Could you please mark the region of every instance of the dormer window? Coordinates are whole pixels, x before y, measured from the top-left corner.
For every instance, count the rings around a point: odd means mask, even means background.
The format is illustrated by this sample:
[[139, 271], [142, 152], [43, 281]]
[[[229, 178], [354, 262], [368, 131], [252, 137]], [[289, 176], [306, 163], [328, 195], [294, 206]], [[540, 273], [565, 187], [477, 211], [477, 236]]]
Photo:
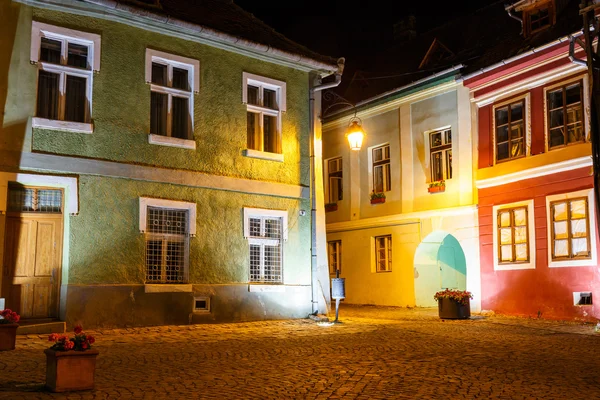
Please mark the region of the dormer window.
[[553, 1], [524, 1], [520, 3], [522, 4], [515, 7], [515, 11], [522, 11], [523, 25], [523, 32], [525, 37], [527, 37], [553, 25], [555, 21], [554, 16], [554, 5]]
[[530, 28], [530, 32], [532, 33], [537, 31], [550, 25], [550, 15], [549, 8], [547, 5], [546, 7], [533, 10], [529, 16]]

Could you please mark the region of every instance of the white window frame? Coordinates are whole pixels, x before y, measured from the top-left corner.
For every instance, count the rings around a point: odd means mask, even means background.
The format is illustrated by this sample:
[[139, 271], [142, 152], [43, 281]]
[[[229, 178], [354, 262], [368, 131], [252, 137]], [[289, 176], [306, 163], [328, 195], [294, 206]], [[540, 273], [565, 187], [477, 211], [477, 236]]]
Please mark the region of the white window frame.
[[343, 191], [342, 194], [342, 200], [332, 200], [331, 195], [331, 179], [330, 174], [331, 172], [329, 166], [331, 161], [339, 160], [339, 170], [334, 172], [341, 172], [342, 178], [335, 178], [341, 180], [342, 191], [343, 190], [343, 156], [335, 156], [337, 157], [332, 157], [324, 161], [325, 165], [324, 164], [325, 178], [326, 176], [325, 182], [327, 203], [336, 203], [343, 200]]
[[[384, 189], [382, 193], [387, 193], [385, 192], [391, 191], [392, 178], [391, 161], [392, 159], [391, 146], [389, 142], [388, 143], [384, 143], [372, 146], [368, 148], [368, 165], [370, 178], [369, 181], [370, 193], [374, 191], [375, 184], [374, 182], [375, 172], [375, 168], [373, 154], [373, 150], [381, 147], [389, 147], [390, 156], [388, 160], [388, 164], [390, 165], [389, 169], [390, 179], [390, 187]], [[385, 178], [384, 180], [384, 186], [385, 184]]]
[[[280, 285], [284, 283], [284, 254], [283, 243], [287, 241], [288, 237], [288, 212], [284, 210], [274, 210], [250, 208], [245, 207], [243, 210], [243, 228], [244, 238], [248, 240], [248, 245], [264, 245], [275, 244], [275, 242], [280, 241], [281, 255], [281, 281], [277, 282], [255, 281], [250, 281], [250, 273], [248, 276], [248, 283], [251, 285]], [[250, 218], [270, 218], [280, 218], [282, 226], [281, 240], [265, 238], [258, 238], [250, 236]], [[265, 262], [264, 259], [261, 255], [261, 263]]]
[[[36, 117], [32, 117], [32, 127], [46, 129], [85, 133], [89, 134], [93, 133], [93, 125], [91, 121], [92, 112], [93, 72], [100, 72], [100, 65], [101, 37], [97, 34], [79, 31], [43, 23], [36, 21], [32, 21], [32, 29], [30, 55], [30, 61], [38, 66], [38, 69], [59, 75], [59, 91], [58, 120]], [[86, 89], [85, 122], [64, 121], [66, 94], [66, 75], [76, 76], [86, 79]], [[67, 59], [68, 43], [78, 44], [88, 47], [88, 69], [72, 67], [62, 64]], [[54, 64], [40, 60], [41, 38], [47, 38], [61, 42], [61, 64]]]
[[[388, 249], [392, 250], [392, 258], [393, 256], [393, 238], [392, 234], [383, 234], [381, 235], [373, 236], [371, 239], [371, 248], [374, 252], [371, 258], [373, 263], [372, 266], [372, 271], [376, 273], [383, 273], [392, 272], [393, 268], [393, 259], [387, 260]], [[386, 258], [386, 270], [379, 270], [378, 267], [379, 263], [378, 262], [377, 239], [382, 237], [389, 238], [390, 241], [386, 240], [385, 250]]]
[[[590, 142], [589, 100], [589, 87], [588, 85], [589, 79], [587, 74], [583, 75], [577, 75], [572, 78], [555, 83], [544, 87], [543, 91], [544, 101], [544, 132], [545, 152], [557, 150], [569, 146], [588, 143]], [[570, 145], [562, 146], [552, 149], [549, 146], [549, 130], [547, 93], [563, 86], [567, 86], [578, 81], [582, 81], [583, 91], [582, 89], [583, 94], [582, 113], [584, 134], [585, 140], [581, 143], [574, 143]]]
[[[597, 250], [596, 223], [593, 188], [567, 193], [546, 196], [547, 235], [548, 252], [548, 265], [550, 268], [569, 267], [582, 267], [597, 266]], [[562, 260], [552, 261], [552, 234], [551, 227], [552, 219], [550, 203], [557, 201], [587, 197], [588, 203], [589, 232], [590, 236], [590, 251], [591, 257], [588, 259], [578, 259]]]
[[528, 158], [531, 154], [531, 107], [530, 92], [522, 95], [499, 101], [493, 104], [492, 111], [492, 123], [491, 140], [493, 148], [493, 165], [508, 163], [516, 159], [509, 159], [497, 162], [496, 130], [496, 122], [495, 117], [496, 109], [504, 107], [510, 104], [524, 100], [524, 114], [525, 122], [524, 126], [525, 134], [525, 154], [522, 158]]
[[[147, 48], [145, 62], [145, 82], [150, 85], [151, 92], [163, 93], [168, 95], [167, 110], [167, 135], [161, 135], [150, 132], [148, 136], [148, 142], [152, 144], [196, 150], [196, 142], [194, 139], [194, 94], [199, 93], [199, 78], [200, 64], [198, 60], [167, 53]], [[187, 98], [190, 118], [190, 127], [189, 127], [191, 138], [187, 139], [176, 138], [171, 136], [172, 124], [172, 96]], [[152, 63], [159, 63], [167, 66], [167, 75], [169, 82], [172, 78], [173, 67], [188, 70], [188, 83], [190, 91], [159, 85], [152, 83]]]
[[[494, 270], [513, 270], [536, 269], [536, 247], [534, 205], [534, 199], [522, 201], [512, 203], [493, 206], [492, 210], [493, 228], [493, 260]], [[528, 240], [529, 258], [529, 262], [523, 263], [499, 263], [499, 257], [498, 218], [498, 211], [521, 207], [525, 207], [527, 208]]]
[[[282, 113], [287, 111], [286, 98], [286, 83], [281, 81], [249, 73], [243, 71], [242, 76], [242, 103], [246, 104], [247, 112], [251, 112], [259, 114], [259, 123], [262, 139], [264, 142], [263, 123], [263, 115], [269, 115], [277, 118], [277, 129], [281, 141], [282, 153], [273, 153], [260, 150], [246, 149], [242, 152], [245, 156], [250, 157], [282, 162], [284, 161], [283, 151]], [[276, 92], [279, 109], [275, 110], [255, 105], [248, 104], [247, 91], [248, 85], [259, 87], [259, 98], [262, 99], [263, 88], [273, 90]], [[264, 148], [264, 144], [260, 147]]]

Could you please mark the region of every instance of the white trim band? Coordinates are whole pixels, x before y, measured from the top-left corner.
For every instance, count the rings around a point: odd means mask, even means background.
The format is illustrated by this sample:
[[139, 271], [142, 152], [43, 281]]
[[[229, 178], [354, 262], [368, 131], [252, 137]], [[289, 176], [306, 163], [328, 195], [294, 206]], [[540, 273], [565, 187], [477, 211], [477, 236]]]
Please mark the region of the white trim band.
[[140, 197], [139, 200], [139, 228], [141, 233], [145, 233], [147, 226], [147, 206], [163, 208], [187, 210], [189, 211], [189, 235], [194, 236], [196, 233], [196, 203], [163, 199]]
[[148, 144], [162, 145], [164, 146], [182, 148], [196, 150], [196, 144], [195, 140], [183, 139], [174, 137], [170, 137], [156, 134], [148, 134]]

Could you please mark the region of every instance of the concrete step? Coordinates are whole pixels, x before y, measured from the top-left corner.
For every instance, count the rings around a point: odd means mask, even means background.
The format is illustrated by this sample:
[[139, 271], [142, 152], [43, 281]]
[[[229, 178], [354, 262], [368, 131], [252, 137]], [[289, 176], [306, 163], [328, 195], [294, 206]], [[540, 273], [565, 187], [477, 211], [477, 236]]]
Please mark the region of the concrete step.
[[62, 333], [66, 333], [66, 323], [62, 321], [50, 321], [52, 322], [31, 323], [27, 322], [20, 325], [17, 329], [17, 335], [39, 334]]

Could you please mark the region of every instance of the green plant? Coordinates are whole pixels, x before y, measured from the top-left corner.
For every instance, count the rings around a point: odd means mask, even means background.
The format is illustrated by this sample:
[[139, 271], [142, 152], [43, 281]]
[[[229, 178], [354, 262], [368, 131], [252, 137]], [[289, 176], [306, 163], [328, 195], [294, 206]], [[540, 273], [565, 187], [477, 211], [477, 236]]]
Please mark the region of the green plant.
[[370, 195], [370, 198], [371, 200], [383, 198], [384, 199], [386, 198], [385, 193], [381, 192], [376, 192], [372, 191]]
[[439, 291], [435, 293], [434, 298], [437, 301], [442, 298], [448, 298], [453, 300], [463, 305], [466, 305], [470, 299], [474, 298], [473, 297], [472, 293], [468, 291], [458, 290], [454, 290], [446, 289], [443, 291]]
[[444, 186], [445, 188], [445, 182], [444, 180], [440, 180], [440, 181], [431, 182], [429, 185], [429, 188], [438, 187]]

